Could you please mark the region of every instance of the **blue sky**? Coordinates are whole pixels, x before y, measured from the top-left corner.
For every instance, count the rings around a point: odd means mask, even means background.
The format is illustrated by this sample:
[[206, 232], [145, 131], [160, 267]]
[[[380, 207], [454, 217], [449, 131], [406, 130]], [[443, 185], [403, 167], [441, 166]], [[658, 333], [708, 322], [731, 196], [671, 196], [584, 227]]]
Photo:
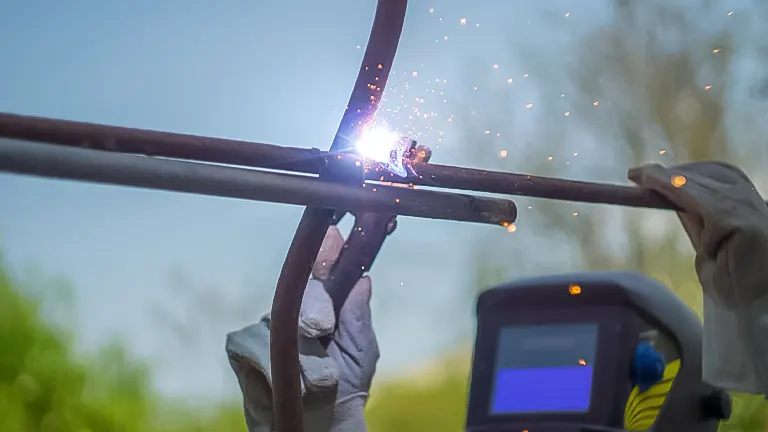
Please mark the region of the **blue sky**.
[[[0, 111], [308, 147], [328, 147], [335, 131], [357, 71], [372, 20], [373, 3], [348, 0], [331, 2], [162, 1], [107, 2], [82, 0], [73, 2], [4, 0], [11, 3], [0, 15]], [[224, 362], [222, 347], [224, 332], [248, 322], [248, 316], [221, 317], [201, 323], [200, 309], [215, 314], [207, 296], [203, 302], [187, 291], [174, 298], [175, 272], [206, 290], [214, 290], [224, 309], [252, 300], [250, 320], [256, 320], [265, 310], [301, 209], [294, 207], [0, 175], [1, 206], [0, 237], [8, 261], [19, 270], [32, 264], [73, 283], [82, 344], [88, 348], [117, 335], [158, 365], [159, 385], [173, 393], [227, 394], [236, 389]], [[376, 288], [410, 295], [419, 307], [402, 312], [410, 316], [387, 320], [378, 327], [384, 352], [382, 367], [404, 365], [412, 357], [423, 358], [449, 344], [448, 337], [429, 342], [403, 337], [413, 325], [433, 325], [433, 319], [415, 317], [420, 308], [427, 317], [449, 297], [463, 277], [460, 248], [445, 247], [476, 231], [488, 228], [408, 219], [400, 224], [398, 235], [390, 240], [373, 273]], [[415, 70], [428, 60], [454, 65], [463, 47], [436, 54], [421, 48], [442, 34], [426, 3], [412, 2], [395, 70], [405, 61]], [[195, 336], [193, 345], [180, 346], [158, 315], [157, 307], [174, 314]], [[398, 258], [416, 247], [430, 256], [426, 265], [440, 264], [441, 271], [413, 277], [405, 282], [400, 272], [418, 274], [408, 259]], [[447, 2], [444, 13], [457, 25], [467, 8]], [[471, 315], [471, 304], [466, 307], [466, 321]], [[183, 366], [173, 359], [183, 354]]]
[[[373, 15], [373, 1], [285, 1], [281, 2], [180, 0], [113, 2], [91, 0], [57, 1], [0, 0], [0, 111], [306, 147], [329, 147], [359, 65]], [[116, 336], [126, 341], [138, 354], [156, 363], [159, 386], [168, 393], [225, 396], [237, 391], [222, 352], [224, 333], [258, 318], [268, 307], [271, 293], [301, 209], [295, 207], [0, 175], [0, 243], [9, 263], [18, 271], [32, 264], [73, 283], [81, 343], [86, 349]], [[527, 50], [547, 49], [598, 23], [605, 15], [601, 2], [559, 0], [536, 6], [533, 2], [489, 0], [470, 2], [412, 0], [390, 89], [385, 113], [395, 124], [415, 130], [435, 151], [435, 163], [459, 163], [465, 159], [468, 144], [457, 142], [461, 134], [445, 122], [449, 112], [467, 110], [473, 83], [464, 79], [474, 66], [519, 81], [528, 70], [511, 53], [524, 42]], [[453, 345], [457, 329], [471, 325], [472, 304], [455, 305], [474, 278], [468, 262], [470, 239], [492, 233], [495, 228], [446, 222], [404, 219], [374, 268], [375, 317], [382, 348], [382, 370], [393, 373]], [[443, 85], [446, 99], [435, 118], [419, 122], [404, 118], [396, 108], [424, 97], [438, 99]], [[170, 313], [187, 329], [183, 345], [167, 320]]]

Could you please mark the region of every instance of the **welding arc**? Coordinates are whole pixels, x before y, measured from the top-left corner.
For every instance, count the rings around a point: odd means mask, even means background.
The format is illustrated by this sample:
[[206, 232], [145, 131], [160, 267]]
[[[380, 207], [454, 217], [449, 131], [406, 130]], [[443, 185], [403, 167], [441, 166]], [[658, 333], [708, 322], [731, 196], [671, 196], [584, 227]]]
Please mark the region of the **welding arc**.
[[467, 195], [380, 185], [355, 186], [341, 184], [308, 176], [170, 160], [11, 140], [0, 138], [0, 171], [38, 176], [214, 196], [352, 211], [388, 214], [499, 225], [516, 220], [516, 209], [512, 201]]

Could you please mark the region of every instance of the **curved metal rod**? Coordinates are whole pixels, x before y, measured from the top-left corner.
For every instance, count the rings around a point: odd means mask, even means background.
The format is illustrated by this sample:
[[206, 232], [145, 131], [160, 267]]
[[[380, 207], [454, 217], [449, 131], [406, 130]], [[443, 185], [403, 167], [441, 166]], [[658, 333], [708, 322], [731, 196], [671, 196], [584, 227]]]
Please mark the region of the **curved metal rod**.
[[[283, 265], [276, 289], [271, 311], [271, 360], [273, 388], [273, 407], [276, 432], [300, 432], [304, 430], [298, 346], [298, 323], [300, 307], [307, 281], [327, 230], [333, 220], [334, 210], [308, 208], [304, 211]], [[376, 12], [366, 51], [350, 99], [331, 147], [331, 151], [345, 151], [350, 149], [354, 140], [366, 123], [373, 119], [391, 70], [404, 22], [407, 0], [378, 0]], [[327, 171], [319, 173], [321, 177], [330, 177]], [[361, 168], [358, 179], [351, 180], [362, 181], [363, 173]], [[331, 165], [336, 158], [328, 158], [327, 162]], [[335, 180], [343, 181], [340, 175]]]

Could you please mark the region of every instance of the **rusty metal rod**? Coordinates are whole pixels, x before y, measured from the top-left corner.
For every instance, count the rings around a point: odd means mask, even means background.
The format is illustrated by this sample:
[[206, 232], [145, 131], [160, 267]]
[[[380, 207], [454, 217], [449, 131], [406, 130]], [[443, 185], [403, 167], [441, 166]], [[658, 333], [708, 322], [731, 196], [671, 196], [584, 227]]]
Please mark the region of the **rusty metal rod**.
[[324, 168], [327, 152], [315, 149], [284, 147], [276, 145], [209, 137], [106, 125], [5, 113], [0, 113], [0, 137], [13, 138], [76, 147], [88, 148], [126, 153], [244, 166], [317, 174]]
[[[561, 179], [517, 173], [502, 172], [433, 164], [414, 164], [414, 169], [419, 175], [419, 179], [407, 179], [416, 185], [462, 190], [466, 190], [507, 195], [522, 196], [577, 202], [657, 209], [678, 210], [672, 203], [659, 194], [632, 186]], [[387, 175], [386, 180], [390, 181], [391, 175]]]
[[[324, 170], [328, 156], [333, 154], [339, 164], [351, 166], [362, 161], [354, 155], [345, 153], [331, 153], [315, 149], [300, 148], [144, 130], [0, 113], [0, 136], [46, 142], [55, 144], [199, 161], [317, 174]], [[676, 210], [672, 204], [658, 194], [630, 186], [569, 180], [516, 173], [503, 172], [444, 165], [415, 163], [414, 168], [418, 176], [401, 178], [380, 170], [365, 173], [367, 179], [424, 186], [580, 202], [658, 209]]]
[[[270, 340], [273, 389], [273, 407], [276, 432], [304, 432], [298, 348], [298, 315], [307, 281], [327, 230], [334, 220], [334, 211], [307, 207], [304, 212], [282, 268], [271, 310], [272, 317], [271, 336]], [[407, 7], [407, 0], [378, 0], [375, 14], [365, 53], [345, 111], [330, 148], [331, 152], [348, 151], [354, 147], [354, 141], [373, 118], [378, 108], [394, 60], [403, 26]], [[364, 176], [357, 179], [334, 169], [335, 165], [340, 165], [337, 158], [329, 158], [330, 171], [325, 165], [319, 173], [320, 178], [345, 183], [360, 183]]]
[[410, 216], [500, 225], [513, 222], [516, 217], [516, 206], [509, 200], [382, 185], [357, 186], [322, 180], [315, 177], [289, 174], [122, 154], [0, 138], [0, 171], [38, 176], [206, 195], [352, 211]]
[[[281, 269], [272, 303], [271, 318], [270, 354], [272, 373], [273, 412], [275, 419], [275, 432], [304, 432], [303, 410], [298, 352], [298, 324], [301, 302], [310, 274], [328, 227], [327, 210], [308, 206], [303, 213]], [[296, 418], [285, 417], [290, 414], [300, 416]], [[274, 333], [277, 325], [278, 332]]]

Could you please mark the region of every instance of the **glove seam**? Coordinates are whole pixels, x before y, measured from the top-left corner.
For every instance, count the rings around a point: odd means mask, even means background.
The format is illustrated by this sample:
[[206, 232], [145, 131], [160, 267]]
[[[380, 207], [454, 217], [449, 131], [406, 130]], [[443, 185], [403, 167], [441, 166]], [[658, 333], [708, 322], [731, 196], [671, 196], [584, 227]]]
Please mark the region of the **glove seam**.
[[337, 406], [356, 398], [363, 397], [364, 402], [367, 402], [368, 396], [369, 398], [369, 393], [365, 392], [358, 392], [353, 394], [352, 394], [341, 398], [336, 401]]

